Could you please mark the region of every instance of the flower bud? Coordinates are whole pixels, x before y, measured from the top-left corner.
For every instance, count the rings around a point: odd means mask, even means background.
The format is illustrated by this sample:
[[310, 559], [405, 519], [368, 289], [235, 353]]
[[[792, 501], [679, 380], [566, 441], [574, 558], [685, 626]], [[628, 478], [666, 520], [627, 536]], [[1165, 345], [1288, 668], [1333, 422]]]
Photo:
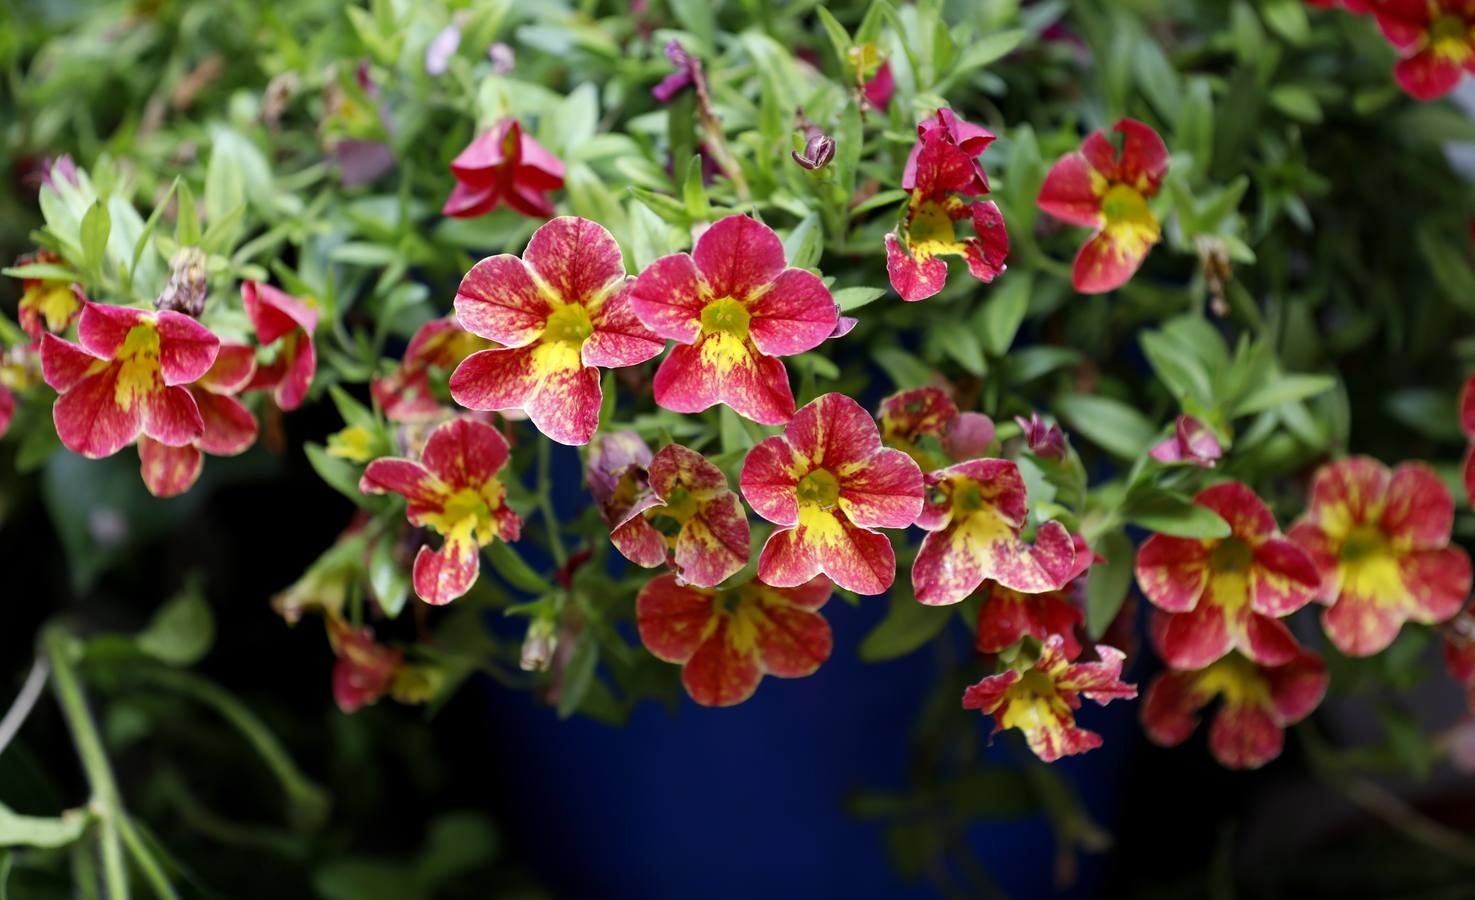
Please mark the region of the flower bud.
[[208, 291], [207, 274], [207, 257], [199, 247], [185, 246], [178, 249], [170, 260], [171, 273], [164, 290], [155, 302], [156, 309], [176, 311], [197, 319], [203, 311]]
[[796, 163], [806, 170], [812, 171], [821, 169], [828, 165], [833, 159], [836, 148], [834, 139], [821, 132], [816, 132], [807, 140], [803, 153], [796, 151], [791, 151], [791, 155]]

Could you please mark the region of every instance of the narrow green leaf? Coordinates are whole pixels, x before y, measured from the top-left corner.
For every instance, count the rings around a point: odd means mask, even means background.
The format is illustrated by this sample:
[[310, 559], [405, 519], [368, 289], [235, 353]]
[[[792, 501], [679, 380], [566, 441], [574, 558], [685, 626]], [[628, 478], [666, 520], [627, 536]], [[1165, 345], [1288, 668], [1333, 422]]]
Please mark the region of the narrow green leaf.
[[1149, 447], [1157, 435], [1157, 430], [1151, 422], [1133, 408], [1119, 401], [1099, 395], [1068, 394], [1058, 398], [1054, 409], [1075, 431], [1114, 455], [1124, 459], [1135, 459]]
[[885, 290], [881, 288], [867, 287], [848, 287], [834, 291], [833, 296], [841, 312], [850, 312], [860, 308], [872, 302], [885, 294]]
[[509, 584], [519, 590], [534, 594], [546, 593], [552, 589], [550, 583], [523, 560], [521, 556], [506, 542], [496, 539], [484, 549], [495, 571]]
[[1251, 389], [1235, 406], [1232, 415], [1237, 416], [1247, 415], [1319, 395], [1335, 387], [1337, 381], [1333, 376], [1320, 375], [1294, 374], [1280, 376]]
[[909, 590], [894, 587], [890, 597], [888, 612], [882, 620], [862, 641], [859, 647], [859, 656], [863, 661], [876, 662], [896, 658], [912, 652], [941, 632], [953, 615], [953, 608], [927, 606], [916, 601]]
[[212, 646], [215, 634], [215, 626], [212, 612], [202, 594], [200, 584], [193, 581], [183, 591], [165, 603], [154, 615], [146, 628], [135, 636], [134, 641], [140, 650], [160, 661], [173, 666], [190, 666], [202, 659]]
[[1093, 565], [1089, 571], [1086, 592], [1086, 609], [1087, 631], [1093, 640], [1100, 639], [1120, 611], [1132, 579], [1135, 550], [1131, 541], [1121, 531], [1111, 531], [1101, 536], [1093, 549], [1106, 560]]
[[106, 202], [99, 198], [88, 210], [82, 219], [80, 232], [84, 263], [85, 267], [100, 273], [105, 258], [107, 244], [111, 229], [111, 218]]
[[44, 848], [55, 848], [68, 845], [79, 839], [87, 826], [90, 817], [79, 811], [69, 813], [61, 817], [39, 817], [18, 814], [0, 802], [0, 846], [6, 847], [21, 846]]
[[567, 719], [577, 710], [593, 683], [598, 661], [599, 650], [597, 642], [592, 634], [586, 631], [581, 637], [564, 672], [564, 678], [557, 705], [557, 713], [560, 719]]
[[1134, 491], [1128, 495], [1120, 511], [1122, 517], [1127, 521], [1152, 531], [1180, 537], [1199, 538], [1222, 538], [1230, 535], [1229, 524], [1212, 510], [1194, 503], [1188, 497], [1155, 487], [1148, 486]]
[[982, 315], [985, 347], [990, 355], [1003, 356], [1008, 352], [1025, 317], [1033, 283], [1033, 273], [1022, 271], [1016, 274], [1011, 273], [1003, 279], [1003, 284], [989, 295], [984, 303]]

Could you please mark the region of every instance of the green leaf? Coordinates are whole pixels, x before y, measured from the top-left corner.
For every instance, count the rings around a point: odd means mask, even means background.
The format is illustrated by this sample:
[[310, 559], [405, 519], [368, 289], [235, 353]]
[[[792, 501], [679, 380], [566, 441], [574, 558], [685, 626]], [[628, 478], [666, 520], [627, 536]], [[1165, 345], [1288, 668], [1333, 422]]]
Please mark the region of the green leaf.
[[180, 593], [165, 603], [155, 614], [146, 628], [135, 636], [134, 641], [141, 651], [164, 663], [175, 666], [190, 666], [202, 659], [209, 651], [214, 641], [215, 626], [211, 609], [202, 594], [198, 582], [189, 585]]
[[593, 635], [586, 631], [582, 635], [564, 672], [564, 678], [557, 705], [557, 716], [562, 719], [570, 717], [578, 708], [593, 683], [599, 656], [599, 646]]
[[1024, 29], [1013, 29], [993, 33], [972, 41], [960, 56], [951, 74], [955, 78], [991, 64], [1014, 52], [1028, 35]]
[[56, 848], [65, 846], [78, 840], [86, 829], [90, 817], [79, 811], [68, 813], [60, 817], [39, 817], [18, 814], [0, 802], [0, 845], [5, 847], [22, 846], [42, 848]]
[[682, 27], [693, 34], [709, 48], [715, 49], [716, 45], [715, 7], [719, 5], [711, 0], [668, 0], [670, 10]]
[[1152, 531], [1180, 537], [1197, 538], [1222, 538], [1230, 535], [1230, 525], [1214, 511], [1193, 502], [1188, 497], [1151, 486], [1145, 486], [1129, 493], [1120, 510], [1122, 519]]
[[313, 875], [313, 887], [320, 900], [429, 900], [430, 891], [421, 884], [417, 872], [407, 864], [384, 859], [348, 858], [327, 863], [317, 868]]
[[965, 324], [939, 322], [932, 330], [942, 345], [945, 352], [965, 370], [971, 374], [981, 377], [987, 373], [987, 365], [982, 344], [977, 334]]
[[1270, 90], [1269, 99], [1271, 105], [1292, 119], [1309, 124], [1321, 123], [1323, 117], [1321, 106], [1314, 93], [1305, 86], [1294, 84], [1280, 84]]
[[1332, 389], [1337, 383], [1333, 376], [1294, 374], [1279, 376], [1268, 382], [1251, 389], [1234, 407], [1232, 415], [1237, 417], [1275, 408], [1285, 404], [1313, 397]]
[[1181, 106], [1182, 94], [1179, 74], [1153, 38], [1142, 34], [1136, 42], [1133, 57], [1134, 76], [1138, 87], [1165, 120], [1172, 120], [1178, 117]]
[[335, 384], [329, 386], [329, 393], [345, 425], [362, 427], [374, 432], [378, 432], [378, 423], [372, 411], [351, 395], [339, 385]]
[[885, 294], [885, 289], [879, 288], [858, 286], [839, 289], [833, 292], [833, 296], [841, 312], [850, 312], [860, 308], [872, 302]]
[[372, 546], [368, 563], [368, 573], [370, 586], [381, 610], [390, 619], [396, 618], [402, 610], [408, 598], [411, 587], [411, 574], [409, 568], [401, 564], [396, 557], [398, 534], [392, 530], [380, 536]]
[[1300, 45], [1306, 42], [1310, 35], [1310, 24], [1302, 0], [1266, 0], [1262, 5], [1261, 13], [1270, 29], [1294, 45]]
[[917, 602], [909, 590], [899, 586], [892, 589], [887, 615], [868, 633], [859, 646], [859, 656], [865, 662], [876, 662], [896, 658], [913, 652], [942, 631], [954, 613], [953, 608], [928, 606]]
[[698, 154], [692, 157], [686, 170], [683, 186], [684, 209], [689, 217], [697, 221], [706, 221], [710, 216], [710, 206], [702, 176], [702, 156]]
[[1188, 397], [1205, 409], [1211, 405], [1213, 400], [1210, 375], [1202, 363], [1193, 353], [1192, 348], [1181, 345], [1166, 333], [1157, 331], [1145, 331], [1138, 339], [1144, 354], [1159, 378], [1167, 386], [1179, 402]]
[[517, 552], [505, 541], [495, 540], [484, 549], [494, 569], [505, 581], [516, 589], [535, 594], [546, 593], [552, 589], [548, 581], [525, 562]]
[[1135, 459], [1147, 450], [1157, 435], [1157, 429], [1141, 413], [1119, 401], [1099, 395], [1068, 394], [1058, 398], [1055, 405], [1056, 412], [1077, 432], [1113, 455], [1125, 459]]
[[1004, 283], [987, 298], [982, 309], [982, 318], [984, 345], [990, 355], [1003, 356], [1008, 352], [1026, 315], [1033, 282], [1033, 275], [1025, 270], [1004, 279]]
[[850, 34], [844, 26], [823, 6], [818, 6], [815, 11], [826, 33], [835, 52], [840, 71], [844, 72], [846, 68], [848, 53], [853, 44]]
[[329, 455], [322, 445], [314, 443], [306, 443], [303, 448], [314, 471], [330, 486], [358, 505], [364, 507], [372, 507], [376, 505], [371, 497], [365, 495], [357, 489], [361, 473], [358, 469], [346, 460]]
[[79, 279], [79, 275], [64, 266], [50, 263], [28, 263], [28, 264], [0, 269], [0, 273], [8, 277], [22, 279], [64, 280], [75, 281]]
[[1086, 596], [1086, 614], [1087, 630], [1093, 641], [1100, 639], [1120, 611], [1132, 579], [1135, 549], [1131, 541], [1121, 531], [1110, 531], [1100, 537], [1093, 549], [1106, 560], [1092, 566], [1087, 577]]
[[106, 202], [100, 198], [88, 210], [82, 219], [80, 232], [84, 263], [87, 268], [95, 272], [100, 272], [105, 258], [108, 239], [111, 231], [111, 219]]
[[176, 181], [178, 188], [178, 208], [174, 238], [176, 243], [182, 247], [199, 245], [202, 236], [195, 197], [187, 181], [179, 177]]
[[823, 249], [823, 234], [817, 213], [810, 213], [793, 229], [784, 241], [785, 254], [789, 265], [794, 268], [813, 269], [819, 262]]

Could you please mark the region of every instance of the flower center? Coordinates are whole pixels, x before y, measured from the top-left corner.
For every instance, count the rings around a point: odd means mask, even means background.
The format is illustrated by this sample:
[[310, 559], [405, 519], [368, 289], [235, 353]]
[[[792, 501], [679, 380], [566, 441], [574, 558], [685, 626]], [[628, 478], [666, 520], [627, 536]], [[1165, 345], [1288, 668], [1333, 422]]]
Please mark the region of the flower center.
[[1220, 541], [1211, 553], [1209, 563], [1211, 570], [1217, 573], [1243, 573], [1249, 569], [1253, 561], [1253, 550], [1248, 543], [1239, 538], [1231, 536]]
[[1004, 729], [1016, 728], [1027, 733], [1036, 731], [1057, 725], [1061, 719], [1070, 715], [1070, 709], [1066, 702], [1060, 697], [1053, 681], [1047, 674], [1036, 669], [1023, 671], [1021, 679], [1008, 689], [1001, 724]]
[[477, 529], [490, 522], [491, 514], [487, 501], [479, 492], [471, 488], [463, 488], [458, 490], [445, 501], [442, 516], [445, 522], [453, 527], [457, 523], [469, 518], [474, 519]]
[[1117, 184], [1109, 188], [1102, 200], [1102, 212], [1109, 223], [1126, 223], [1155, 222], [1155, 218], [1152, 214], [1142, 194], [1128, 184]]
[[1364, 561], [1371, 557], [1384, 555], [1387, 551], [1387, 542], [1383, 533], [1376, 526], [1362, 525], [1353, 529], [1348, 535], [1343, 543], [1339, 554], [1342, 561], [1347, 562]]
[[149, 324], [139, 324], [130, 329], [115, 357], [120, 366], [115, 383], [115, 402], [124, 411], [130, 410], [136, 399], [157, 389], [161, 383], [159, 359], [160, 351], [160, 340], [157, 331]]
[[705, 305], [700, 315], [703, 331], [708, 334], [719, 332], [730, 334], [740, 340], [746, 340], [749, 332], [750, 314], [742, 303], [732, 298], [721, 298]]
[[801, 504], [817, 506], [823, 509], [831, 509], [837, 505], [840, 491], [838, 481], [832, 473], [824, 469], [817, 469], [804, 476], [799, 482], [796, 488], [797, 496]]
[[593, 326], [587, 310], [581, 304], [568, 304], [557, 308], [548, 316], [543, 336], [544, 342], [565, 342], [580, 347], [593, 332]]
[[1470, 39], [1464, 19], [1458, 15], [1444, 14], [1435, 17], [1431, 22], [1428, 34], [1429, 45], [1436, 56], [1454, 60], [1463, 60], [1471, 55]]
[[1235, 651], [1201, 671], [1197, 678], [1198, 688], [1205, 694], [1221, 696], [1226, 704], [1232, 706], [1261, 705], [1269, 700], [1268, 688], [1257, 667]]
[[658, 531], [665, 535], [673, 546], [686, 522], [698, 513], [700, 504], [697, 498], [686, 488], [678, 485], [671, 490], [664, 506], [657, 507], [646, 512], [646, 517]]
[[949, 203], [956, 201], [925, 201], [914, 205], [906, 227], [908, 246], [914, 258], [924, 260], [942, 254], [960, 252], [960, 245], [957, 239], [953, 219], [949, 213]]
[[952, 501], [954, 510], [959, 513], [964, 514], [975, 512], [984, 508], [985, 504], [981, 487], [977, 482], [970, 479], [960, 479], [954, 484], [952, 492]]

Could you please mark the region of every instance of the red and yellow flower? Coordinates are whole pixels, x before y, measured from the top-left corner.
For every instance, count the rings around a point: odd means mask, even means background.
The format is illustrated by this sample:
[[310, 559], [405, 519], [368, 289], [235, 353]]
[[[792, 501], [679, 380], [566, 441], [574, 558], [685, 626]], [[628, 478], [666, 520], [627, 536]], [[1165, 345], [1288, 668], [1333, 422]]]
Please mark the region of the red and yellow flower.
[[1161, 240], [1161, 226], [1146, 202], [1158, 193], [1168, 167], [1168, 151], [1160, 136], [1149, 126], [1133, 119], [1122, 119], [1111, 128], [1112, 136], [1098, 130], [1087, 137], [1080, 150], [1061, 157], [1048, 172], [1037, 199], [1040, 209], [1066, 223], [1096, 229], [1092, 237], [1083, 245], [1074, 262], [1071, 282], [1080, 293], [1101, 293], [1117, 289], [1134, 275], [1151, 248]]
[[429, 438], [419, 461], [402, 458], [381, 458], [369, 463], [358, 486], [362, 493], [398, 493], [408, 501], [407, 516], [411, 524], [433, 530], [444, 539], [439, 552], [422, 545], [413, 564], [413, 585], [418, 596], [432, 605], [443, 605], [465, 594], [475, 582], [479, 571], [479, 548], [499, 538], [507, 542], [518, 540], [522, 523], [518, 515], [506, 505], [504, 486], [496, 475], [508, 461], [509, 447], [501, 433], [489, 424], [469, 418], [458, 418], [437, 427]]
[[1222, 448], [1214, 431], [1194, 416], [1183, 415], [1176, 418], [1173, 436], [1155, 445], [1149, 452], [1149, 457], [1166, 464], [1185, 463], [1212, 468], [1222, 456]]
[[36, 343], [22, 343], [0, 350], [0, 438], [6, 434], [13, 418], [16, 406], [16, 392], [24, 393], [41, 383], [40, 351]]
[[1199, 669], [1237, 649], [1259, 664], [1278, 665], [1290, 661], [1300, 649], [1281, 619], [1313, 600], [1321, 580], [1310, 558], [1295, 543], [1281, 535], [1271, 511], [1247, 485], [1229, 481], [1201, 491], [1193, 502], [1216, 513], [1229, 524], [1231, 535], [1223, 538], [1187, 538], [1155, 533], [1142, 545], [1136, 560], [1136, 579], [1145, 596], [1163, 613], [1153, 619], [1153, 630], [1165, 661], [1176, 669]]
[[717, 707], [736, 705], [752, 697], [765, 673], [789, 679], [813, 674], [830, 655], [832, 644], [831, 628], [819, 612], [833, 592], [831, 582], [820, 576], [790, 588], [775, 588], [753, 581], [726, 592], [682, 583], [676, 575], [667, 572], [648, 582], [638, 594], [636, 608], [637, 623], [642, 642], [658, 659], [682, 665], [681, 681], [690, 697], [701, 705]]
[[[960, 119], [949, 109], [942, 108], [934, 116], [918, 124], [918, 139], [907, 160], [900, 186], [910, 194], [898, 231], [886, 236], [887, 267], [891, 285], [905, 301], [917, 301], [936, 295], [945, 285], [948, 273], [945, 256], [962, 256], [972, 277], [989, 284], [1003, 269], [1008, 252], [1008, 238], [1001, 212], [992, 201], [964, 200], [989, 194], [987, 176], [977, 158], [995, 139], [993, 133]], [[968, 222], [973, 234], [959, 239], [955, 228], [958, 221]]]
[[[22, 279], [22, 294], [18, 306], [18, 320], [22, 329], [34, 339], [39, 340], [43, 331], [61, 334], [79, 316], [85, 299], [69, 280], [40, 277]], [[43, 264], [58, 265], [62, 263], [61, 257], [47, 249], [18, 258], [17, 265]]]
[[460, 405], [479, 410], [523, 409], [540, 432], [561, 444], [587, 444], [597, 428], [602, 395], [598, 367], [622, 367], [642, 363], [660, 354], [665, 342], [642, 325], [632, 310], [630, 287], [619, 246], [608, 231], [595, 222], [575, 217], [558, 217], [536, 230], [521, 259], [506, 253], [479, 261], [461, 282], [455, 301], [456, 317], [465, 330], [503, 346], [470, 354], [456, 369], [450, 380], [451, 395]]
[[1392, 643], [1405, 620], [1434, 625], [1455, 616], [1471, 592], [1471, 562], [1463, 549], [1449, 544], [1454, 512], [1452, 495], [1432, 469], [1420, 463], [1405, 463], [1392, 470], [1369, 457], [1353, 457], [1323, 466], [1314, 477], [1307, 510], [1288, 536], [1306, 550], [1321, 575], [1320, 599], [1331, 606], [1322, 613], [1322, 627], [1341, 652], [1355, 656], [1375, 655]]
[[1307, 717], [1322, 701], [1329, 681], [1324, 663], [1314, 654], [1301, 649], [1285, 664], [1265, 667], [1235, 652], [1199, 670], [1161, 672], [1148, 687], [1140, 715], [1147, 736], [1160, 746], [1175, 746], [1186, 740], [1198, 726], [1200, 711], [1216, 698], [1221, 699], [1209, 730], [1209, 750], [1225, 768], [1255, 770], [1279, 756], [1283, 747], [1285, 728]]
[[1470, 0], [1379, 0], [1371, 9], [1384, 36], [1402, 55], [1394, 70], [1395, 79], [1407, 93], [1419, 100], [1434, 100], [1454, 90], [1466, 71], [1475, 71], [1475, 3]]
[[895, 578], [895, 556], [890, 541], [874, 528], [905, 528], [915, 521], [923, 503], [921, 470], [904, 452], [883, 447], [875, 422], [854, 399], [830, 392], [799, 409], [782, 434], [761, 441], [747, 454], [740, 477], [741, 493], [759, 516], [779, 526], [768, 538], [758, 560], [758, 578], [775, 587], [797, 587], [824, 573], [840, 587], [863, 594], [878, 594], [889, 588]]
[[252, 378], [256, 365], [254, 348], [245, 345], [222, 344], [211, 368], [197, 380], [186, 387], [198, 408], [203, 425], [202, 432], [184, 446], [171, 446], [145, 435], [138, 438], [138, 445], [142, 479], [151, 494], [161, 497], [171, 497], [183, 493], [193, 485], [201, 473], [204, 455], [233, 456], [244, 452], [256, 439], [258, 428], [255, 417], [235, 396]]
[[934, 385], [891, 394], [881, 402], [877, 415], [884, 444], [907, 453], [921, 466], [933, 467], [935, 456], [922, 446], [921, 439], [930, 437], [937, 440], [946, 454], [954, 459], [963, 459], [982, 454], [994, 440], [995, 425], [987, 415], [975, 412], [961, 412], [945, 391]]
[[487, 214], [503, 203], [524, 216], [535, 218], [551, 218], [556, 213], [548, 193], [564, 187], [564, 164], [524, 131], [520, 122], [510, 117], [501, 120], [490, 130], [477, 137], [450, 164], [456, 183], [442, 210], [444, 216], [471, 218]]
[[399, 422], [431, 420], [439, 416], [445, 408], [435, 395], [431, 380], [432, 372], [442, 372], [448, 375], [459, 363], [474, 352], [495, 347], [495, 343], [463, 330], [453, 317], [430, 320], [422, 325], [410, 340], [400, 365], [390, 375], [373, 378], [370, 391], [389, 420]]
[[271, 390], [279, 408], [285, 411], [295, 410], [303, 402], [316, 370], [316, 355], [313, 339], [318, 317], [316, 311], [306, 302], [267, 284], [247, 281], [242, 283], [241, 292], [246, 312], [256, 332], [258, 342], [264, 347], [276, 344], [276, 355], [269, 364], [258, 367], [245, 390]]
[[722, 402], [746, 418], [771, 426], [788, 422], [796, 406], [781, 358], [812, 350], [835, 332], [839, 316], [834, 299], [819, 277], [808, 271], [787, 267], [782, 242], [772, 229], [746, 215], [733, 215], [716, 222], [698, 238], [691, 254], [679, 253], [658, 259], [638, 275], [631, 297], [631, 306], [642, 324], [660, 337], [677, 342], [653, 378], [656, 404], [676, 412], [696, 413]]
[[681, 579], [700, 587], [713, 587], [743, 568], [749, 556], [749, 525], [740, 500], [729, 488], [725, 474], [698, 453], [678, 444], [670, 444], [658, 451], [649, 463], [646, 488], [633, 496], [620, 517], [612, 523], [611, 541], [624, 557], [641, 566], [656, 567], [672, 560]]
[[214, 363], [221, 343], [213, 333], [191, 318], [171, 311], [149, 312], [133, 308], [86, 303], [78, 323], [78, 345], [44, 332], [41, 351], [43, 378], [59, 394], [52, 411], [58, 436], [69, 450], [90, 458], [108, 457], [132, 442], [142, 434], [168, 446], [185, 446], [202, 434], [205, 424], [192, 394], [184, 387], [204, 375]]
[[1076, 725], [1074, 715], [1084, 697], [1104, 705], [1115, 699], [1131, 699], [1137, 695], [1137, 688], [1120, 680], [1124, 653], [1107, 645], [1096, 645], [1099, 662], [1071, 662], [1066, 656], [1061, 635], [1052, 635], [1044, 641], [1036, 658], [1022, 652], [1010, 669], [988, 677], [965, 689], [962, 704], [964, 709], [976, 709], [995, 718], [995, 733], [1009, 729], [1021, 730], [1031, 750], [1046, 763], [1064, 756], [1083, 753], [1102, 745], [1101, 737]]
[[354, 627], [336, 615], [328, 615], [326, 622], [330, 645], [336, 658], [332, 673], [332, 685], [335, 701], [342, 712], [346, 714], [375, 703], [388, 692], [403, 664], [403, 651], [377, 642], [372, 630], [366, 626]]
[[1059, 589], [1078, 573], [1076, 551], [1071, 536], [1059, 522], [1046, 522], [1038, 528], [1033, 545], [1020, 538], [1028, 517], [1027, 490], [1016, 464], [1004, 459], [981, 459], [960, 463], [928, 474], [925, 478], [925, 504], [915, 524], [927, 531], [913, 566], [912, 581], [918, 602], [928, 605], [945, 605], [960, 602], [989, 579], [1005, 587], [1025, 593], [1040, 593]]
[[975, 648], [982, 653], [999, 653], [1029, 636], [1044, 642], [1050, 635], [1061, 635], [1063, 651], [1067, 659], [1074, 660], [1081, 653], [1082, 645], [1076, 633], [1085, 623], [1082, 607], [1077, 598], [1084, 585], [1084, 574], [1097, 558], [1081, 535], [1072, 535], [1076, 561], [1069, 579], [1061, 589], [1036, 593], [1024, 593], [993, 582], [986, 583], [981, 591], [982, 601], [978, 610]]

